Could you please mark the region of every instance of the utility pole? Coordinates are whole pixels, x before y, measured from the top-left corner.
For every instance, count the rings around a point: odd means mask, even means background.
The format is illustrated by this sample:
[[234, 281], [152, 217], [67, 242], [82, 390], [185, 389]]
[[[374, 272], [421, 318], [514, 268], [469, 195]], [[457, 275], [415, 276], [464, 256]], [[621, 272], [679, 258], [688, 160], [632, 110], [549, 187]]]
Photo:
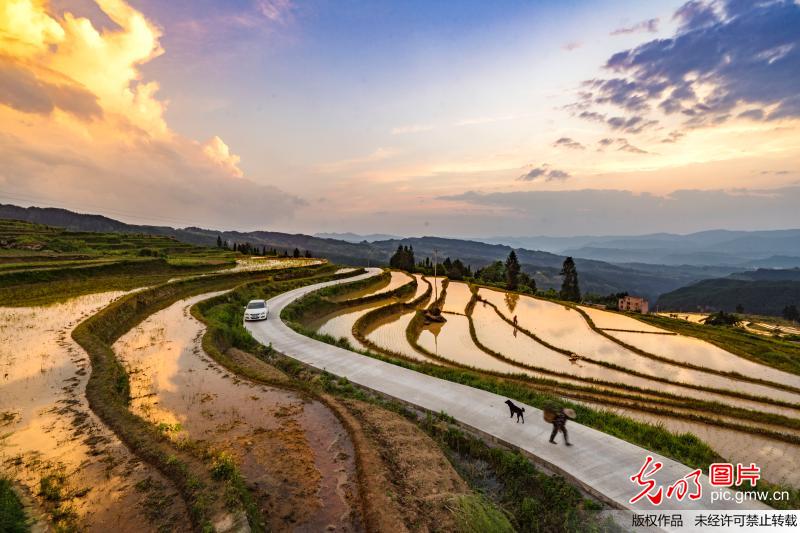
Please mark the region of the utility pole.
[[436, 276], [437, 274], [438, 255], [438, 250], [434, 248], [434, 285], [435, 297], [434, 302], [438, 301], [438, 292]]

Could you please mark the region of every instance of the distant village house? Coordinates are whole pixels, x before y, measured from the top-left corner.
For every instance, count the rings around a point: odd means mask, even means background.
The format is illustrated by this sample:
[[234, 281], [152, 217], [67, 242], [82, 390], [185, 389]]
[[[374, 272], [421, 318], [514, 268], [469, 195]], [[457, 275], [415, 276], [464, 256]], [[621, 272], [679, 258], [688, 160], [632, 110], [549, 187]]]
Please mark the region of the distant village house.
[[638, 312], [643, 314], [647, 314], [649, 310], [649, 304], [647, 300], [641, 297], [630, 296], [626, 296], [618, 300], [618, 309], [621, 311]]

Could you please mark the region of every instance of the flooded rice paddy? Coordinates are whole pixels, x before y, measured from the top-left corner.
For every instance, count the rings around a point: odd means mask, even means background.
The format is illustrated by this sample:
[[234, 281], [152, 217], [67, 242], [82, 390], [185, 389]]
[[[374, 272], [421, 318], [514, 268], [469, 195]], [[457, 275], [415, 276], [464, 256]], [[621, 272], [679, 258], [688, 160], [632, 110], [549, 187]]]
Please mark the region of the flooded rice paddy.
[[[491, 350], [501, 354], [517, 362], [583, 378], [621, 384], [642, 389], [646, 391], [650, 390], [706, 400], [724, 402], [746, 408], [755, 409], [764, 407], [759, 403], [746, 401], [635, 376], [628, 373], [594, 364], [580, 359], [574, 360], [564, 354], [554, 351], [519, 331], [499, 317], [493, 308], [477, 303], [472, 315], [479, 342]], [[787, 410], [775, 408], [780, 414], [800, 415], [800, 411]]]
[[332, 299], [336, 301], [344, 301], [390, 292], [412, 281], [412, 277], [405, 273], [391, 270], [389, 284], [382, 284], [366, 288], [361, 290], [348, 292]]
[[671, 318], [675, 318], [683, 320], [694, 323], [701, 323], [709, 316], [708, 313], [696, 313], [674, 312], [661, 312], [657, 313], [654, 313], [660, 316]]
[[468, 317], [462, 315], [448, 315], [446, 323], [433, 325], [423, 329], [417, 343], [423, 348], [440, 357], [460, 365], [464, 365], [495, 372], [511, 374], [525, 374], [540, 377], [544, 377], [540, 373], [520, 368], [493, 357], [476, 346], [470, 337]]
[[191, 304], [214, 295], [207, 294], [178, 302], [154, 314], [118, 340], [113, 348], [130, 372], [134, 412], [162, 428], [175, 440], [186, 438], [204, 443], [234, 458], [249, 486], [253, 487], [257, 501], [271, 529], [299, 531], [351, 531], [361, 529], [353, 506], [357, 496], [353, 447], [345, 428], [323, 404], [308, 400], [292, 392], [259, 385], [239, 378], [218, 365], [203, 353], [200, 343], [204, 327], [189, 314]]
[[421, 274], [414, 274], [413, 276], [417, 282], [417, 289], [414, 295], [410, 299], [411, 302], [422, 296], [429, 288], [429, 284], [424, 278]]
[[[155, 469], [139, 461], [91, 411], [85, 399], [85, 389], [90, 370], [88, 355], [71, 339], [71, 332], [78, 323], [103, 308], [123, 293], [109, 292], [78, 297], [61, 304], [43, 307], [0, 308], [0, 434], [0, 470], [18, 483], [29, 498], [43, 510], [57, 511], [63, 514], [61, 525], [89, 531], [154, 531], [164, 528], [187, 529], [189, 521], [182, 501], [170, 484]], [[44, 495], [41, 490], [44, 485], [49, 489]]]
[[658, 333], [664, 333], [667, 331], [631, 317], [622, 314], [586, 306], [579, 306], [579, 308], [588, 314], [597, 328], [604, 329], [613, 329], [631, 331], [636, 331]]
[[740, 357], [702, 340], [681, 335], [654, 335], [635, 333], [610, 331], [612, 336], [626, 343], [656, 355], [678, 361], [726, 372], [732, 371], [753, 378], [770, 381], [800, 388], [800, 376], [784, 372]]
[[453, 313], [464, 314], [467, 305], [472, 297], [472, 293], [468, 284], [463, 282], [451, 281], [447, 284], [446, 297], [442, 310], [449, 313]]
[[445, 278], [441, 276], [434, 277], [432, 276], [426, 276], [425, 278], [431, 283], [432, 289], [431, 299], [430, 303], [436, 300], [436, 299], [442, 292], [442, 288], [443, 282]]
[[326, 261], [318, 259], [308, 258], [280, 258], [258, 257], [248, 257], [250, 258], [237, 259], [235, 266], [219, 271], [224, 273], [253, 271], [270, 270], [288, 268], [296, 268], [322, 264]]
[[370, 311], [384, 306], [395, 301], [394, 299], [389, 299], [376, 302], [371, 302], [350, 307], [344, 309], [330, 314], [308, 323], [306, 326], [322, 335], [330, 335], [336, 339], [346, 338], [352, 346], [360, 349], [365, 348], [352, 334], [352, 330], [353, 326], [358, 319]]
[[[479, 296], [494, 304], [507, 318], [517, 317], [520, 326], [535, 334], [548, 343], [570, 351], [584, 358], [600, 360], [647, 375], [668, 377], [671, 381], [692, 384], [757, 396], [761, 396], [800, 405], [800, 394], [765, 386], [737, 380], [714, 374], [670, 364], [640, 355], [600, 335], [591, 329], [583, 317], [576, 311], [564, 305], [522, 295], [511, 307], [507, 305], [505, 292], [480, 288]], [[660, 341], [675, 337], [663, 335], [639, 334]]]
[[800, 388], [800, 376], [787, 373], [753, 362], [731, 353], [703, 340], [678, 334], [650, 325], [631, 317], [617, 313], [585, 307], [580, 308], [587, 313], [598, 328], [607, 329], [609, 335], [635, 347], [662, 357], [725, 372], [735, 372], [754, 378], [771, 381]]
[[371, 341], [383, 349], [389, 352], [397, 353], [406, 357], [422, 361], [432, 361], [431, 359], [414, 349], [409, 343], [406, 336], [406, 331], [411, 320], [414, 317], [415, 311], [408, 311], [408, 312], [384, 318], [376, 322], [365, 336]]

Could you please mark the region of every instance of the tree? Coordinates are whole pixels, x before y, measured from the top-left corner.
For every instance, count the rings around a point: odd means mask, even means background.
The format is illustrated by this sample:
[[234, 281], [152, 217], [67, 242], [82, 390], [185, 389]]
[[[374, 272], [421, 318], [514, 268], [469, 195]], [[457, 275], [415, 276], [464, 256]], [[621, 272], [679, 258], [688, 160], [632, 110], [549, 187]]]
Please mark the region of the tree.
[[397, 251], [392, 256], [389, 263], [390, 267], [401, 270], [410, 271], [414, 271], [415, 261], [413, 252], [413, 248], [401, 245], [398, 245]]
[[742, 304], [740, 303], [736, 305], [735, 312], [739, 314], [743, 314], [744, 312], [744, 308]]
[[223, 244], [223, 243], [222, 239], [220, 235], [218, 235], [217, 240], [217, 248], [222, 248]]
[[520, 291], [532, 294], [535, 294], [537, 289], [535, 279], [531, 276], [524, 272], [520, 272], [519, 281]]
[[508, 290], [517, 290], [519, 282], [520, 266], [517, 256], [514, 250], [511, 250], [505, 263], [505, 268], [506, 286]]
[[293, 252], [293, 257], [295, 258], [299, 258], [301, 254], [299, 249], [297, 248], [295, 248]]
[[306, 250], [305, 253], [305, 257], [308, 258], [312, 258], [312, 254], [311, 254], [310, 250]]
[[796, 305], [792, 304], [793, 305], [788, 305], [784, 307], [782, 314], [785, 319], [791, 321], [796, 321], [800, 320], [800, 313]]
[[450, 267], [448, 268], [447, 273], [449, 278], [455, 280], [461, 280], [465, 277], [466, 273], [466, 269], [463, 263], [460, 259], [456, 259], [456, 260], [452, 262]]
[[398, 245], [396, 252], [391, 256], [389, 263], [390, 267], [395, 268], [401, 268], [400, 264], [403, 262], [404, 249], [402, 245]]
[[564, 300], [578, 302], [581, 298], [578, 278], [578, 274], [575, 263], [572, 257], [568, 257], [564, 260], [560, 274], [563, 278], [560, 294], [560, 298]]
[[505, 281], [505, 268], [503, 262], [499, 261], [496, 261], [476, 271], [475, 277], [482, 281], [489, 283], [501, 283]]

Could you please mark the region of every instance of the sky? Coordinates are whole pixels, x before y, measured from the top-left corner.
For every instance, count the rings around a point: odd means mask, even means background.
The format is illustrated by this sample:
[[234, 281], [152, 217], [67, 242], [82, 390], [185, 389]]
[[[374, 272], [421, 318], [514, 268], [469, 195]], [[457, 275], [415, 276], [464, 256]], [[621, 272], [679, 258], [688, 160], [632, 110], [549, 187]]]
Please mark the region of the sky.
[[464, 237], [678, 233], [715, 229], [772, 229], [800, 227], [800, 8], [798, 0], [589, 1], [509, 1], [201, 0], [0, 0], [0, 202], [59, 207], [106, 215], [133, 223], [247, 230], [378, 233]]

